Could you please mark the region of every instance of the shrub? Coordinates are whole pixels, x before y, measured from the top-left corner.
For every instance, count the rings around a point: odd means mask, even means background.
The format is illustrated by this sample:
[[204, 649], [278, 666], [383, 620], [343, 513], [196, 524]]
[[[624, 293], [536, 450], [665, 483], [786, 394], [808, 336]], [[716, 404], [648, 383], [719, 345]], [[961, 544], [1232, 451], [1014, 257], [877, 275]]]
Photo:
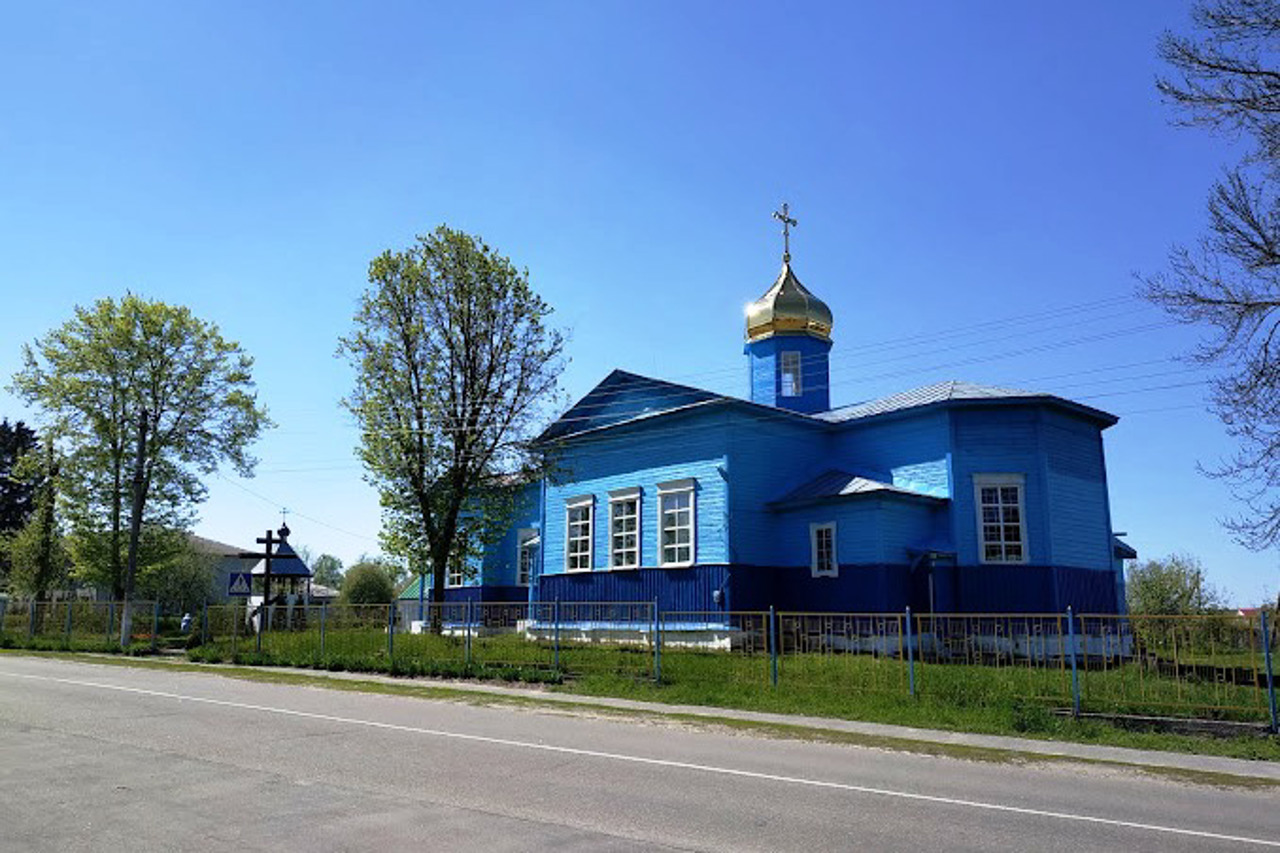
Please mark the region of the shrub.
[[340, 604], [390, 604], [396, 595], [392, 578], [382, 566], [370, 563], [361, 563], [348, 570], [344, 576], [343, 585], [340, 595]]

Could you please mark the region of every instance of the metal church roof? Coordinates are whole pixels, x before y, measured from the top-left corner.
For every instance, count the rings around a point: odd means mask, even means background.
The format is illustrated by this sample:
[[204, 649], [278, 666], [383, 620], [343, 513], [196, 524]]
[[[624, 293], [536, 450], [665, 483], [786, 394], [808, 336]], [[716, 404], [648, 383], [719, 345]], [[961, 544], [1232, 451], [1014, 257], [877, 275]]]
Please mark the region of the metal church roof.
[[[272, 577], [299, 577], [308, 578], [312, 576], [312, 572], [287, 541], [281, 541], [272, 556]], [[250, 571], [254, 575], [265, 575], [264, 561], [259, 560]]]
[[950, 402], [1040, 401], [1066, 406], [1101, 421], [1112, 424], [1118, 420], [1111, 414], [1047, 393], [983, 385], [956, 380], [948, 380], [874, 400], [837, 408], [829, 411], [815, 414], [815, 418], [833, 423], [840, 423], [932, 405]]
[[942, 502], [948, 499], [923, 492], [901, 487], [885, 482], [835, 469], [826, 472], [796, 488], [769, 505], [776, 508], [816, 501], [863, 496], [899, 497]]

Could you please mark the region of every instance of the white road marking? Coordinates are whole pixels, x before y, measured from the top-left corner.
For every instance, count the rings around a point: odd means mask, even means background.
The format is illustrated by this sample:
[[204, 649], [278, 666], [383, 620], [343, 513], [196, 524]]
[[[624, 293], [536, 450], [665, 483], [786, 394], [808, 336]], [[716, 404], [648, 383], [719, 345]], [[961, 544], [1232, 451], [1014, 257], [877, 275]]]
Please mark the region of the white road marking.
[[1176, 827], [947, 797], [716, 766], [476, 735], [231, 701], [80, 680], [0, 671], [0, 676], [65, 684], [309, 719], [531, 750], [708, 773], [915, 801], [1140, 830], [1152, 832], [1280, 848], [1280, 840], [1261, 839]]

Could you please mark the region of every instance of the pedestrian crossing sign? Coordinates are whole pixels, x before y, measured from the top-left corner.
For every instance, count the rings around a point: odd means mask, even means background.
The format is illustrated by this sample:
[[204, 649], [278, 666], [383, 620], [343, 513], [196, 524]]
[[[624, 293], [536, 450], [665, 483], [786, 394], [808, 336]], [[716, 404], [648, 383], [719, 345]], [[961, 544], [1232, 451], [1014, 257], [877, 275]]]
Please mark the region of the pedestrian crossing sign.
[[228, 596], [247, 596], [251, 595], [252, 588], [251, 575], [249, 572], [234, 572], [229, 575], [228, 590]]

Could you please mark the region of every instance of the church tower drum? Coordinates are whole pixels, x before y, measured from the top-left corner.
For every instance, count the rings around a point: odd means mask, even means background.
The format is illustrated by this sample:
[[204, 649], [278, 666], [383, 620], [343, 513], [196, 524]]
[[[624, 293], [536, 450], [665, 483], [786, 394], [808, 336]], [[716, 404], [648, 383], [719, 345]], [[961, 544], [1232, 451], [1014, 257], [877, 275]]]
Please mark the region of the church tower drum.
[[773, 215], [783, 223], [784, 247], [782, 270], [774, 283], [762, 297], [746, 307], [746, 352], [750, 367], [750, 399], [754, 402], [809, 414], [830, 409], [829, 353], [832, 346], [830, 335], [833, 323], [830, 308], [802, 285], [792, 270], [789, 248], [789, 229], [797, 223], [788, 214], [788, 206], [784, 203], [781, 210]]

